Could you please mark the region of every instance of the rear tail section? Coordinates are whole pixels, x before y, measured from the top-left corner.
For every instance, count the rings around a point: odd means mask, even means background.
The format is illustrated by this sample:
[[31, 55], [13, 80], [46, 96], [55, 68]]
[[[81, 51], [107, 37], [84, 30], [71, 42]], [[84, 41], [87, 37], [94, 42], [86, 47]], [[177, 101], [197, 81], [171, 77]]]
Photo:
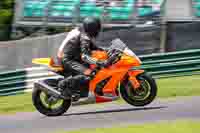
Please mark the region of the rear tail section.
[[44, 65], [49, 66], [50, 62], [51, 64], [52, 59], [50, 58], [36, 58], [32, 59], [32, 61], [33, 64]]

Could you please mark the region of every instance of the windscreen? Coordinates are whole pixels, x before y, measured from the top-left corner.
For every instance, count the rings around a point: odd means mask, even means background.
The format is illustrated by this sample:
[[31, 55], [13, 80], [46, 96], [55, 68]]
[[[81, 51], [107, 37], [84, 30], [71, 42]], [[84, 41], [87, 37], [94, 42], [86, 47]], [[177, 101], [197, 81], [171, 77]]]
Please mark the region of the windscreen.
[[116, 40], [115, 38], [112, 42], [111, 40], [111, 46], [108, 48], [111, 50], [115, 49], [119, 50], [123, 52], [127, 46], [123, 41], [118, 38]]

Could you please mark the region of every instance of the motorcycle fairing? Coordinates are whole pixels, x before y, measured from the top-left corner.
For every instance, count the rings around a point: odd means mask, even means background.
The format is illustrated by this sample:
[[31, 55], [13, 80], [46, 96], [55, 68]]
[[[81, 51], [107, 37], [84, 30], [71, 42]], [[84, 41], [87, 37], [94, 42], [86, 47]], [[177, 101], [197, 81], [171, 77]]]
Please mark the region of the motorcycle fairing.
[[138, 77], [136, 76], [142, 73], [144, 73], [144, 70], [130, 70], [132, 71], [128, 71], [129, 79], [129, 80], [131, 83], [133, 87], [131, 88], [136, 89], [138, 89], [140, 87], [140, 83], [137, 79], [136, 77]]
[[117, 96], [116, 91], [116, 89], [119, 83], [123, 78], [126, 73], [127, 73], [127, 69], [125, 68], [114, 69], [110, 68], [111, 69], [107, 68], [103, 68], [105, 69], [100, 70], [96, 75], [92, 81], [90, 81], [90, 86], [89, 84], [90, 91], [95, 92], [96, 87], [98, 83], [105, 79], [109, 77], [111, 77], [109, 81], [107, 83], [103, 88], [103, 92], [104, 94], [107, 93], [114, 95], [112, 96]]

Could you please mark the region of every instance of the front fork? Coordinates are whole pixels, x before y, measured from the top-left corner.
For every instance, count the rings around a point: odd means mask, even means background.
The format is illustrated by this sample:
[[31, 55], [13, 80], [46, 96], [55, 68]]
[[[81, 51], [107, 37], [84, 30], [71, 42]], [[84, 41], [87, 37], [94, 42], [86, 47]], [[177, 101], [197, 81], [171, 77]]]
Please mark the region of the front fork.
[[140, 83], [137, 79], [136, 77], [138, 77], [136, 76], [142, 73], [144, 73], [144, 70], [130, 70], [128, 73], [129, 79], [128, 79], [131, 83], [134, 89], [138, 89], [140, 87]]

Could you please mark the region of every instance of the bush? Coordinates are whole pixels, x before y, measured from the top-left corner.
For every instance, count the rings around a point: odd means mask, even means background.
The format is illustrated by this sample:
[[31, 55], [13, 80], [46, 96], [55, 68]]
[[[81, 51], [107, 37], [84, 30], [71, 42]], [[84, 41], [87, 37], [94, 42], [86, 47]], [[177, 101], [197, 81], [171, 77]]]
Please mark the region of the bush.
[[0, 3], [0, 41], [3, 40], [8, 40], [9, 38], [10, 30], [11, 22], [12, 24], [13, 8], [14, 0], [1, 0]]
[[0, 9], [0, 24], [3, 25], [10, 24], [11, 23], [12, 15], [12, 11], [9, 9]]

